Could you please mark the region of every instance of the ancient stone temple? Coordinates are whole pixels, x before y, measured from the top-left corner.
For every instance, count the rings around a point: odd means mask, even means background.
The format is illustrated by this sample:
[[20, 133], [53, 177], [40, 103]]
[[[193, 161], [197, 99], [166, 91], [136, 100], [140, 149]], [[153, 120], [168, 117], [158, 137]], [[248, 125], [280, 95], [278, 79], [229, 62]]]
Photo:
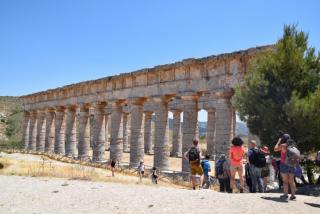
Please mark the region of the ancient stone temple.
[[[193, 139], [197, 137], [198, 111], [204, 109], [208, 112], [207, 133], [207, 152], [213, 155], [227, 152], [235, 132], [235, 110], [231, 104], [231, 100], [236, 86], [243, 84], [243, 78], [248, 66], [248, 62], [260, 51], [271, 47], [265, 46], [227, 54], [196, 59], [187, 59], [176, 63], [158, 66], [151, 68], [90, 81], [83, 82], [37, 93], [23, 96], [24, 108], [23, 140], [25, 149], [54, 153], [76, 158], [98, 162], [109, 160], [121, 161], [123, 152], [127, 150], [130, 154], [130, 166], [136, 167], [146, 154], [154, 153], [154, 166], [164, 169], [168, 169], [170, 155], [179, 157], [191, 146]], [[169, 143], [168, 111], [173, 112], [173, 140]], [[188, 162], [182, 159], [182, 171], [189, 171]], [[110, 157], [105, 157], [105, 150], [110, 148]], [[183, 112], [183, 123], [180, 122]]]

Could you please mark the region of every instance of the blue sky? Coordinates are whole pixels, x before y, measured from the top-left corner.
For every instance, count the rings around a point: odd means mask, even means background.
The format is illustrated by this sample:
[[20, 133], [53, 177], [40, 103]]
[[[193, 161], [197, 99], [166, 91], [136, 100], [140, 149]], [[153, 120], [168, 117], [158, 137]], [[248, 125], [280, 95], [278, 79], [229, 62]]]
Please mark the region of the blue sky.
[[275, 43], [277, 39], [282, 36], [283, 24], [299, 24], [299, 28], [309, 33], [310, 44], [320, 49], [320, 1], [274, 0], [247, 1], [181, 0], [112, 1], [100, 0], [0, 0], [0, 72], [1, 76], [0, 95], [11, 95], [18, 96], [61, 86], [72, 83], [136, 70], [141, 68], [164, 64], [192, 57], [199, 57], [244, 49], [256, 46]]

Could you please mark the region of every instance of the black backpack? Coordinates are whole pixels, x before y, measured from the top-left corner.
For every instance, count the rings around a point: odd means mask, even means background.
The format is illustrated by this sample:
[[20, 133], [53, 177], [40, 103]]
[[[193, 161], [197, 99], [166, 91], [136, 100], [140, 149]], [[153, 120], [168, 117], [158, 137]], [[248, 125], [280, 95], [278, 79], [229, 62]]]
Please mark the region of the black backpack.
[[200, 156], [199, 152], [200, 153], [198, 149], [194, 147], [191, 147], [188, 153], [189, 159], [189, 161], [193, 161], [200, 160]]
[[266, 158], [264, 153], [259, 149], [252, 149], [253, 153], [251, 158], [249, 158], [250, 162], [255, 166], [259, 168], [264, 168], [262, 167], [266, 166]]
[[223, 168], [223, 164], [224, 164], [226, 160], [219, 160], [216, 165], [215, 168], [215, 172], [216, 176], [223, 175], [224, 171]]

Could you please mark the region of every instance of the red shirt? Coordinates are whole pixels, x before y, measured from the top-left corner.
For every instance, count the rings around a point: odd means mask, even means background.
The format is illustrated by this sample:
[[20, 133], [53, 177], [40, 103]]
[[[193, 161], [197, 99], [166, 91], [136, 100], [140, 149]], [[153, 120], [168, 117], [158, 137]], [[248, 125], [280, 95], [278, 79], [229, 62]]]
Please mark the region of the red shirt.
[[281, 144], [281, 155], [280, 164], [285, 164], [286, 160], [286, 156], [287, 150], [286, 152], [287, 147], [286, 144]]
[[242, 166], [242, 162], [244, 154], [245, 154], [245, 150], [243, 146], [231, 146], [230, 151], [229, 157], [230, 157], [231, 162], [231, 166]]

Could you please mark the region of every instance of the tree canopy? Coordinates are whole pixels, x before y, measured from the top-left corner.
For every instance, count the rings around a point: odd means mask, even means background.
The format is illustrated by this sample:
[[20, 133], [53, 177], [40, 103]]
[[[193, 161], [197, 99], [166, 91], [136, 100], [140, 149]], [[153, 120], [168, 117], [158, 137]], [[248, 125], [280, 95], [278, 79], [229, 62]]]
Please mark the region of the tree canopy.
[[298, 144], [302, 150], [311, 150], [320, 149], [320, 54], [316, 52], [315, 48], [308, 46], [308, 34], [302, 31], [298, 31], [296, 25], [285, 25], [283, 35], [276, 43], [274, 49], [266, 51], [258, 55], [256, 59], [251, 62], [245, 77], [245, 85], [236, 89], [235, 104], [241, 119], [246, 121], [251, 133], [255, 134], [259, 136], [263, 144], [273, 146], [279, 137], [280, 131], [289, 133]]

